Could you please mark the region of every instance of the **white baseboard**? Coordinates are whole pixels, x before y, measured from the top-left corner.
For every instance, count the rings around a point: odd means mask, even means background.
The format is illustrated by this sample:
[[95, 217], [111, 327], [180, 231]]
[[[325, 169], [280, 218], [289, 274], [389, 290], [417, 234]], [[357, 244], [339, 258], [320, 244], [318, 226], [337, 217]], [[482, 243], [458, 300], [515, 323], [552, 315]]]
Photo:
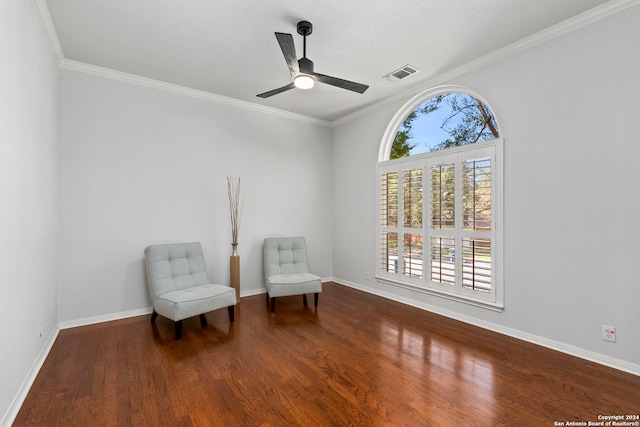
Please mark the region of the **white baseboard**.
[[[151, 306], [146, 308], [133, 310], [90, 317], [68, 321], [61, 322], [56, 325], [42, 349], [9, 408], [0, 422], [0, 427], [11, 426], [21, 407], [29, 391], [61, 330], [100, 323], [133, 317], [150, 314], [153, 311]], [[245, 297], [262, 294], [266, 292], [266, 288], [260, 288], [242, 292], [241, 297]], [[330, 278], [322, 278], [322, 282], [327, 282], [333, 280]]]
[[52, 330], [50, 334], [19, 389], [4, 416], [0, 422], [0, 426], [10, 426], [12, 425], [30, 390], [52, 347], [55, 342], [60, 331], [60, 328], [56, 325]]
[[554, 350], [635, 375], [640, 376], [640, 365], [592, 351], [518, 330], [482, 320], [474, 317], [468, 316], [408, 298], [401, 297], [397, 295], [357, 284], [349, 281], [333, 278], [332, 281], [341, 285], [353, 288], [414, 307], [476, 326]]
[[241, 291], [240, 297], [247, 297], [262, 294], [266, 293], [266, 288], [262, 287], [264, 288], [253, 289], [248, 291]]
[[152, 312], [152, 307], [146, 307], [148, 308], [138, 309], [128, 311], [95, 316], [70, 321], [60, 322], [58, 325], [61, 330], [65, 329], [94, 324], [116, 320], [139, 316], [149, 314]]
[[152, 312], [152, 307], [140, 309], [91, 317], [58, 323], [53, 329], [45, 344], [42, 348], [23, 383], [0, 423], [0, 426], [11, 426], [24, 402], [28, 393], [54, 344], [61, 330], [71, 328], [127, 318], [148, 314]]
[[[404, 298], [390, 293], [362, 286], [356, 283], [334, 278], [322, 278], [323, 283], [329, 281], [421, 309], [515, 338], [551, 349], [635, 375], [640, 376], [640, 365], [542, 337], [525, 332], [447, 310], [428, 304], [408, 298]], [[61, 330], [76, 327], [116, 320], [148, 314], [152, 312], [152, 307], [91, 317], [70, 321], [60, 322], [53, 330], [42, 349], [9, 408], [0, 422], [0, 426], [10, 426], [17, 415], [29, 391]], [[242, 297], [251, 296], [266, 293], [265, 288], [242, 292]]]

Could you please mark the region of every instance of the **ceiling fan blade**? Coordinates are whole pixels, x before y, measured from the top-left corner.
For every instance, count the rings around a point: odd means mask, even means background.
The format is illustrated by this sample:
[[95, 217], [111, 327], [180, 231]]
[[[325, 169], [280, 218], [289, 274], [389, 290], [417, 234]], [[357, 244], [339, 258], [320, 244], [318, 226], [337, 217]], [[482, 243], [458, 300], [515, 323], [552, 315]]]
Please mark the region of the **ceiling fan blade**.
[[295, 88], [294, 82], [280, 88], [276, 89], [260, 94], [257, 95], [257, 97], [266, 98], [270, 97], [277, 94], [284, 92], [291, 89]]
[[317, 73], [313, 73], [313, 75], [317, 81], [334, 86], [356, 92], [362, 94], [367, 90], [369, 86], [362, 84], [342, 79], [321, 74]]
[[275, 34], [277, 39], [290, 71], [292, 77], [299, 73], [299, 68], [297, 59], [296, 55], [295, 46], [292, 35], [287, 33], [280, 33], [276, 32]]

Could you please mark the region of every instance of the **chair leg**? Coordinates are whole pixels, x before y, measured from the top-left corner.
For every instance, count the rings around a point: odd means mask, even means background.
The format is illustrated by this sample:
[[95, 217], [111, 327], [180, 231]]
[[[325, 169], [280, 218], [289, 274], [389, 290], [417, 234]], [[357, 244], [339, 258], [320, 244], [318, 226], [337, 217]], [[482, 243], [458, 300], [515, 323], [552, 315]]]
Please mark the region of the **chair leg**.
[[303, 304], [305, 307], [309, 305], [308, 304], [306, 294], [303, 294]]
[[182, 320], [181, 320], [174, 322], [176, 340], [181, 340], [182, 330]]
[[235, 309], [234, 311], [235, 306], [231, 305], [233, 306], [228, 306], [228, 313], [230, 322], [234, 322], [234, 317]]
[[314, 306], [317, 308], [318, 305], [319, 293], [315, 293], [314, 296]]
[[156, 317], [157, 319], [158, 314], [155, 310], [154, 308], [152, 314], [151, 318], [151, 322], [152, 324], [155, 323]]
[[207, 319], [205, 315], [206, 314], [200, 314], [200, 322], [202, 327], [206, 327], [208, 324]]
[[275, 308], [275, 304], [276, 298], [274, 297], [272, 297], [270, 301], [271, 308], [271, 312], [274, 313]]

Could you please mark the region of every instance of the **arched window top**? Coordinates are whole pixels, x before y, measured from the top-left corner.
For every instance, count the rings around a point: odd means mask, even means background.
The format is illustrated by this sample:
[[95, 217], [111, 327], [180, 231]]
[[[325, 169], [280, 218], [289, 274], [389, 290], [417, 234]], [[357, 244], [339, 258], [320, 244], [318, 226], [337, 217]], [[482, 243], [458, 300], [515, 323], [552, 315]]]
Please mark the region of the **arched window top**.
[[380, 147], [379, 161], [384, 161], [488, 140], [500, 137], [498, 122], [492, 110], [481, 96], [466, 88], [459, 86], [442, 86], [421, 93], [414, 97], [397, 112], [387, 128]]

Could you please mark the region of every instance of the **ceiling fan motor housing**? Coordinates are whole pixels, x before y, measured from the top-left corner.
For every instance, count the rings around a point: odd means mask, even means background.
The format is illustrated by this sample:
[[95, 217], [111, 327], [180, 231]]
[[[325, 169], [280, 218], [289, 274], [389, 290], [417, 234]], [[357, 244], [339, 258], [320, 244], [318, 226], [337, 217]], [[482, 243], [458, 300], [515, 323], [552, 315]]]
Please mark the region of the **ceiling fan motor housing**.
[[312, 34], [313, 27], [311, 23], [307, 21], [301, 21], [297, 23], [297, 31], [299, 35], [306, 36]]

